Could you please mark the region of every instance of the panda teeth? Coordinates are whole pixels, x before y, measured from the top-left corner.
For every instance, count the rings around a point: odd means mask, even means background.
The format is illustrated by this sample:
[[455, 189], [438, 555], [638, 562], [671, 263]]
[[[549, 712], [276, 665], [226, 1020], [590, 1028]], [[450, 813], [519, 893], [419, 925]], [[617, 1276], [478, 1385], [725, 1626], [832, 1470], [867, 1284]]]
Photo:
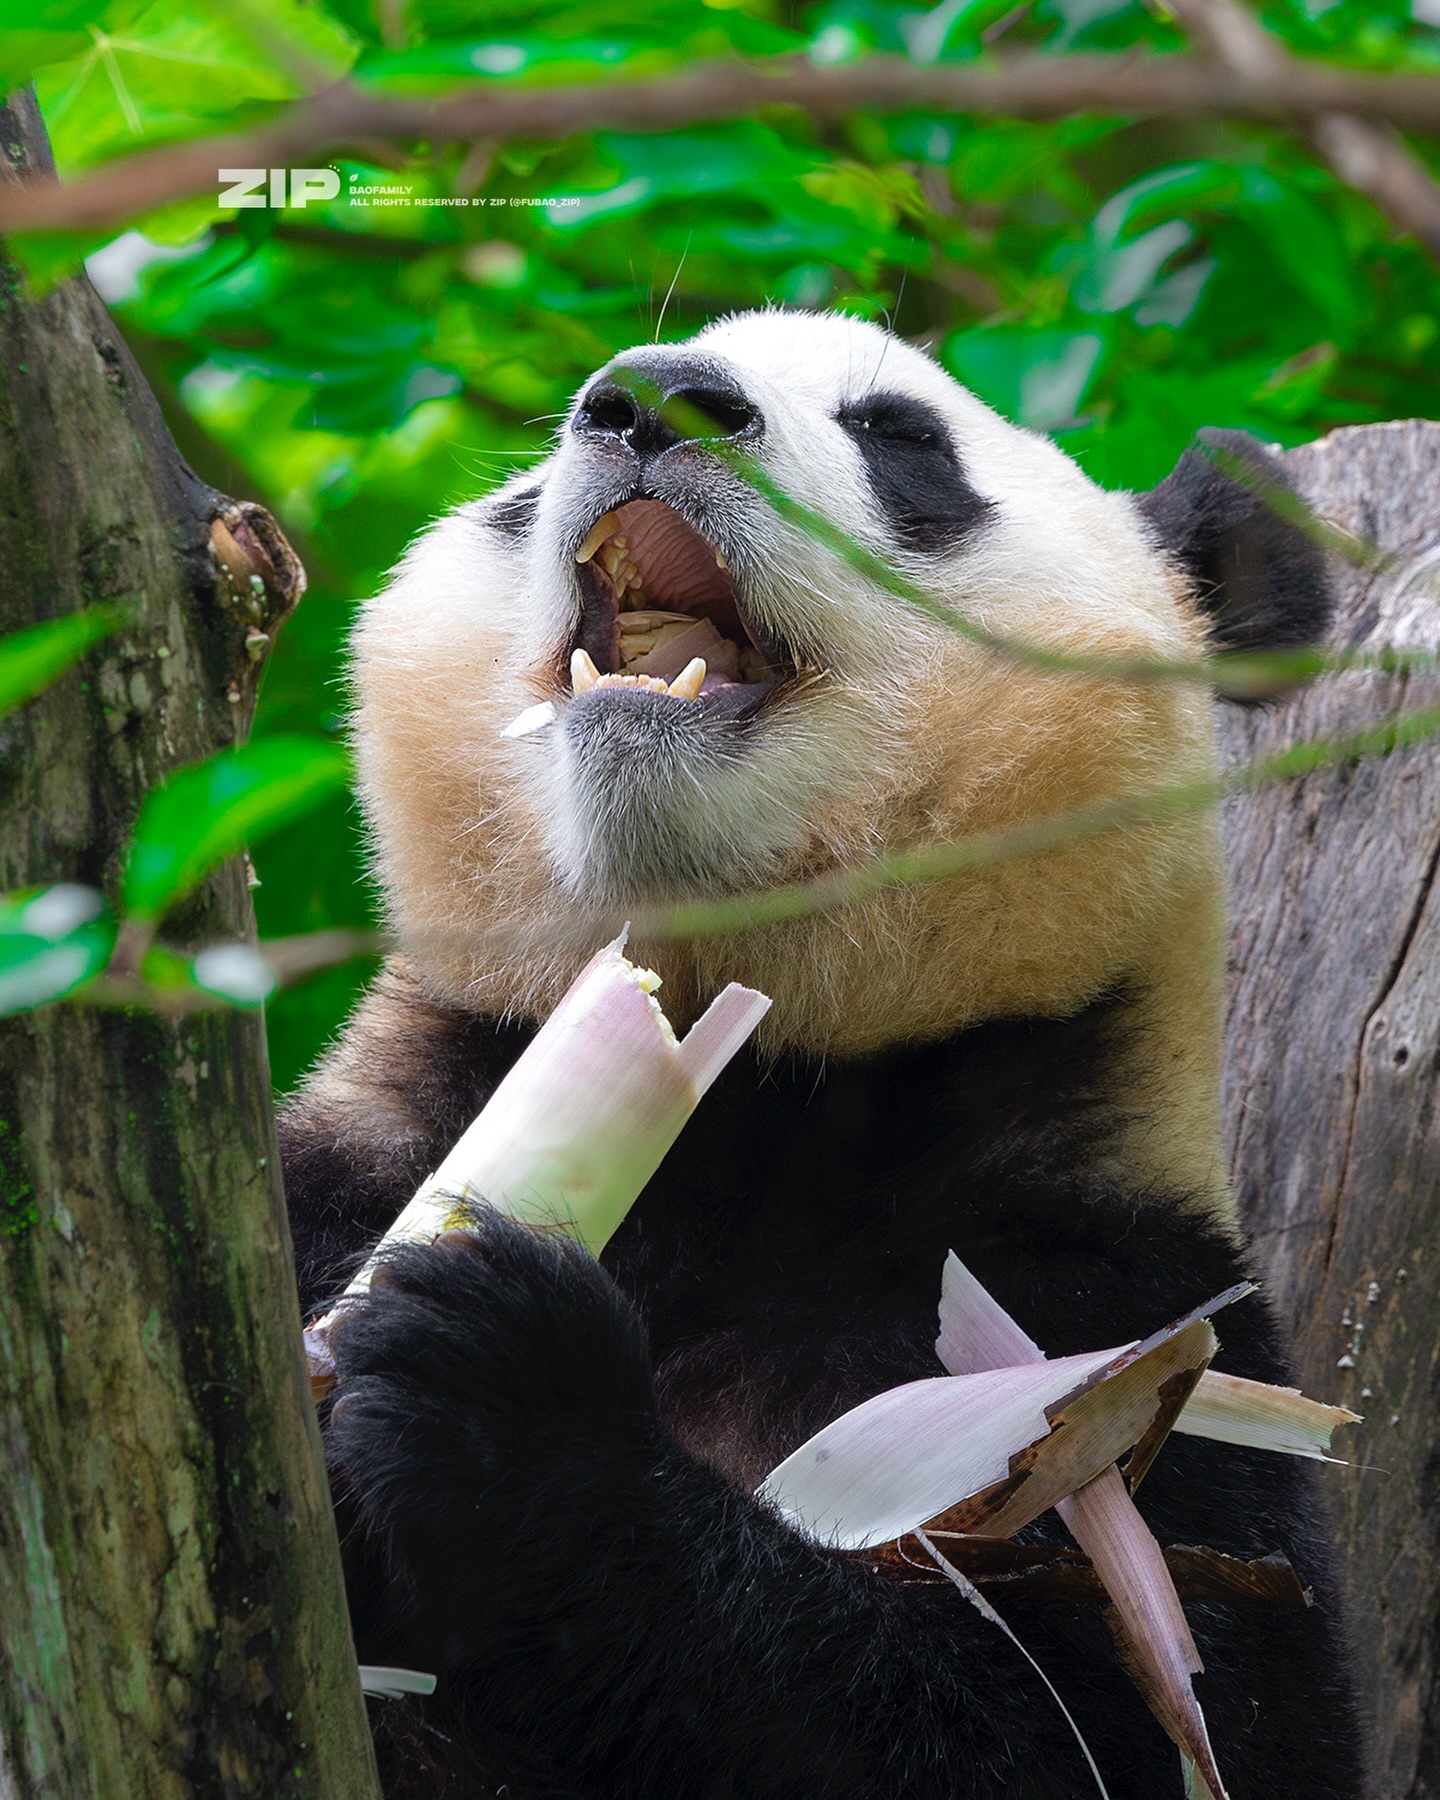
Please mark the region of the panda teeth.
[[619, 582], [622, 578], [627, 580], [636, 573], [628, 555], [628, 541], [624, 535], [616, 533], [602, 544], [594, 554], [594, 559], [611, 579], [612, 583]]
[[595, 685], [599, 688], [630, 687], [667, 695], [671, 692], [669, 685], [662, 678], [646, 675], [609, 673], [600, 675]]
[[670, 683], [656, 676], [613, 673], [602, 674], [584, 648], [577, 648], [572, 655], [570, 666], [572, 693], [577, 696], [602, 688], [615, 687], [637, 688], [697, 703], [708, 671], [704, 659], [694, 657]]
[[618, 512], [610, 511], [596, 521], [575, 553], [575, 561], [579, 564], [588, 563], [619, 527]]
[[668, 691], [673, 696], [697, 703], [708, 670], [704, 659], [697, 657], [692, 659], [680, 673], [671, 680]]

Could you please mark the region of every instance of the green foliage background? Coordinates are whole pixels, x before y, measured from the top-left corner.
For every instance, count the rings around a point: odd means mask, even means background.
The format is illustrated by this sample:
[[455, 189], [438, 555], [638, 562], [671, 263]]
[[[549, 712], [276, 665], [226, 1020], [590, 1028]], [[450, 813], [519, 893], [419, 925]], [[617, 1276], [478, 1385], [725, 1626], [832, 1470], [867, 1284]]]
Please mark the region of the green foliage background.
[[[220, 488], [266, 501], [307, 562], [312, 588], [266, 674], [257, 736], [342, 731], [344, 637], [352, 612], [427, 519], [543, 453], [573, 391], [600, 362], [635, 340], [682, 338], [717, 313], [774, 302], [884, 316], [1007, 415], [1052, 434], [1103, 484], [1141, 487], [1160, 479], [1201, 424], [1234, 425], [1291, 445], [1345, 423], [1440, 412], [1440, 327], [1435, 266], [1286, 131], [1229, 122], [1078, 117], [1047, 124], [926, 114], [856, 115], [831, 128], [779, 109], [728, 124], [652, 135], [599, 132], [540, 142], [351, 147], [336, 201], [282, 210], [220, 210], [210, 195], [136, 222], [149, 241], [34, 237], [20, 248], [37, 281], [98, 250], [95, 270], [193, 465]], [[9, 83], [34, 75], [62, 175], [161, 141], [261, 122], [280, 103], [345, 75], [379, 91], [439, 93], [461, 82], [582, 81], [677, 70], [697, 57], [799, 51], [835, 63], [881, 49], [932, 62], [1027, 48], [1047, 54], [1183, 46], [1162, 8], [1130, 0], [947, 0], [928, 10], [893, 1], [661, 0], [639, 11], [616, 0], [306, 0], [45, 0], [8, 3], [1, 69]], [[274, 936], [370, 919], [354, 805], [336, 797], [257, 853], [261, 933]], [[1396, 0], [1279, 0], [1261, 17], [1292, 50], [1361, 67], [1440, 71], [1440, 33]], [[368, 970], [352, 963], [281, 995], [270, 1007], [273, 1072], [288, 1087], [332, 1033]], [[416, 195], [483, 199], [465, 208], [356, 204], [351, 184], [406, 184]]]

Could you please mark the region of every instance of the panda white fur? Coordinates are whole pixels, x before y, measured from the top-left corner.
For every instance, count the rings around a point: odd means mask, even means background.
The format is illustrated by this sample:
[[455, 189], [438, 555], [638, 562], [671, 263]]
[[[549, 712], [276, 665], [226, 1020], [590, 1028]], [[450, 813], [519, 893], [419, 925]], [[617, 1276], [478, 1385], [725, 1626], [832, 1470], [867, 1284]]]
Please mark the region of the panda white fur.
[[[1194, 811], [1132, 825], [941, 882], [891, 888], [776, 928], [633, 947], [664, 976], [666, 1009], [681, 1025], [729, 978], [774, 996], [760, 1042], [727, 1072], [596, 1267], [578, 1251], [479, 1214], [474, 1234], [405, 1254], [337, 1334], [340, 1397], [327, 1426], [361, 1659], [436, 1670], [435, 1699], [386, 1705], [376, 1721], [387, 1795], [879, 1800], [979, 1795], [1054, 1800], [1091, 1791], [1074, 1739], [1023, 1663], [952, 1590], [898, 1580], [805, 1541], [750, 1496], [763, 1474], [824, 1422], [886, 1386], [933, 1373], [938, 1273], [953, 1247], [1052, 1354], [1138, 1337], [1248, 1271], [1220, 1165], [1218, 1112], [1223, 934], [1222, 873], [1212, 819]], [[676, 899], [744, 891], [1203, 778], [1213, 766], [1211, 700], [1199, 684], [1080, 677], [1003, 657], [929, 616], [744, 478], [747, 466], [967, 620], [1033, 645], [1113, 658], [1196, 658], [1211, 644], [1301, 644], [1326, 622], [1325, 571], [1303, 535], [1199, 453], [1143, 497], [1100, 491], [1050, 442], [1007, 424], [907, 344], [846, 317], [767, 311], [620, 356], [584, 387], [547, 461], [428, 530], [363, 617], [355, 650], [360, 781], [390, 918], [403, 946], [281, 1124], [303, 1302], [320, 1305], [449, 1147], [590, 951], [627, 915]], [[1356, 1798], [1364, 1784], [1326, 1550], [1306, 1471], [1281, 1458], [1172, 1438], [1140, 1496], [1160, 1540], [1289, 1557], [1317, 1599], [1310, 1612], [1190, 1608], [1208, 1673], [1197, 1683], [1233, 1800]], [[1074, 1710], [1115, 1800], [1180, 1795], [1178, 1759], [1120, 1668], [1097, 1608], [1028, 1608], [1014, 1619]], [[646, 641], [622, 632], [622, 604], [709, 618], [715, 652], [698, 700], [569, 674], [577, 648], [604, 675]], [[1223, 1316], [1221, 1366], [1265, 1380], [1290, 1376], [1272, 1321], [1255, 1299]], [[1273, 482], [1278, 468], [1246, 438], [1218, 446]], [[503, 728], [546, 701], [554, 720], [516, 737]]]

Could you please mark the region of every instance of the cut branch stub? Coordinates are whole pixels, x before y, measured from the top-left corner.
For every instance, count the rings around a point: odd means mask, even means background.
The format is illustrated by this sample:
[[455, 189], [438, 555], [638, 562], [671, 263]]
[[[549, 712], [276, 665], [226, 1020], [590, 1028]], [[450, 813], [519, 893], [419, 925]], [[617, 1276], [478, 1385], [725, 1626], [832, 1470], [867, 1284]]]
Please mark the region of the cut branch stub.
[[307, 587], [304, 569], [270, 512], [253, 502], [227, 500], [217, 495], [209, 526], [209, 547], [216, 571], [216, 596], [227, 631], [229, 674], [226, 689], [228, 703], [244, 708], [247, 728], [254, 703], [259, 670], [268, 655], [276, 633], [298, 604]]

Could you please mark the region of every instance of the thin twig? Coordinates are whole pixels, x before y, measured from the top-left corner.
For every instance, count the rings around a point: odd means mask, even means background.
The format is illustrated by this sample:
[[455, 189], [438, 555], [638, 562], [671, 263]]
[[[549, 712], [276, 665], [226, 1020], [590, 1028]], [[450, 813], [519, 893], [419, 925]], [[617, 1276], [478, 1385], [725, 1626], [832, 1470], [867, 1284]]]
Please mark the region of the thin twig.
[[980, 1612], [986, 1620], [997, 1627], [1020, 1652], [1043, 1683], [1065, 1719], [1081, 1750], [1103, 1800], [1109, 1800], [1109, 1792], [1091, 1751], [1075, 1719], [1043, 1668], [1005, 1620], [974, 1584], [939, 1550], [922, 1528], [916, 1528], [912, 1534], [931, 1557], [938, 1568]]
[[896, 55], [878, 55], [844, 67], [816, 67], [803, 57], [700, 63], [673, 77], [578, 86], [520, 87], [478, 82], [439, 100], [385, 97], [343, 82], [287, 109], [259, 131], [190, 141], [112, 163], [68, 185], [33, 178], [0, 185], [0, 230], [105, 227], [165, 203], [216, 189], [218, 169], [291, 166], [365, 137], [436, 143], [566, 135], [592, 129], [660, 130], [743, 115], [761, 106], [794, 106], [822, 120], [864, 109], [884, 111], [916, 107], [1037, 119], [1082, 112], [1239, 117], [1269, 121], [1304, 120], [1342, 113], [1422, 130], [1440, 129], [1440, 80], [1426, 74], [1355, 72], [1282, 54], [1280, 64], [1241, 74], [1213, 60], [1180, 55], [1024, 55], [979, 65], [918, 65]]
[[[1251, 699], [1269, 696], [1321, 674], [1343, 672], [1408, 673], [1440, 666], [1440, 654], [1432, 650], [1406, 651], [1387, 646], [1373, 651], [1303, 649], [1218, 652], [1203, 658], [1108, 655], [1054, 648], [998, 633], [968, 617], [860, 543], [822, 513], [797, 500], [740, 448], [711, 440], [710, 451], [738, 479], [750, 486], [782, 520], [795, 525], [883, 592], [912, 605], [969, 642], [1030, 668], [1137, 684], [1174, 683], [1208, 686], [1231, 698]], [[1201, 439], [1196, 448], [1226, 477], [1251, 491], [1260, 502], [1318, 546], [1376, 574], [1388, 572], [1398, 558], [1319, 518], [1300, 496], [1268, 478], [1241, 457]], [[643, 378], [630, 377], [639, 394], [686, 437], [703, 436], [709, 428], [702, 415], [680, 396], [653, 396]]]
[[998, 832], [898, 851], [857, 866], [842, 867], [802, 881], [713, 901], [695, 901], [631, 914], [636, 940], [711, 937], [786, 924], [810, 915], [861, 902], [891, 887], [947, 880], [1019, 858], [1046, 854], [1112, 830], [1130, 828], [1207, 809], [1233, 795], [1276, 780], [1289, 779], [1371, 755], [1384, 754], [1440, 733], [1440, 706], [1431, 706], [1374, 721], [1342, 737], [1304, 740], [1281, 752], [1203, 780], [1172, 784], [1129, 797], [1109, 800], [1056, 817], [1035, 820]]
[[[1203, 810], [1236, 793], [1408, 745], [1440, 733], [1440, 706], [1380, 718], [1341, 738], [1303, 740], [1286, 751], [1202, 781], [1172, 785], [1053, 818], [1031, 821], [1001, 832], [916, 848], [792, 884], [712, 902], [679, 903], [641, 914], [627, 908], [636, 938], [661, 940], [719, 936], [773, 926], [858, 902], [893, 886], [941, 881], [1019, 858], [1044, 854], [1101, 833]], [[358, 956], [448, 943], [450, 934], [434, 933], [402, 943], [386, 931], [329, 930], [261, 943], [258, 951], [283, 984]], [[69, 1002], [116, 1008], [145, 1007], [173, 1017], [214, 1010], [231, 1003], [196, 987], [160, 988], [147, 983], [123, 958], [66, 997]], [[545, 948], [557, 952], [572, 947], [561, 932], [510, 927], [464, 935], [472, 952], [500, 957]], [[596, 934], [619, 924], [590, 918], [585, 925], [587, 946]]]

